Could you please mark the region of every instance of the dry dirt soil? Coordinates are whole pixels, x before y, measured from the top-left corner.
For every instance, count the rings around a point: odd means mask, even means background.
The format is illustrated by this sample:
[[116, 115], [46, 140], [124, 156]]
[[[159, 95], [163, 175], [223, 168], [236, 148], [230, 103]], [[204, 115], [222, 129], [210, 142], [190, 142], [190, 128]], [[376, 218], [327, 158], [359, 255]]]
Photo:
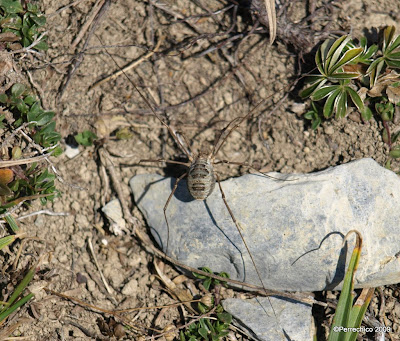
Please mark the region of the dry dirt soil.
[[[42, 8], [47, 17], [50, 50], [44, 55], [32, 55], [22, 61], [23, 71], [29, 70], [44, 107], [57, 113], [57, 124], [63, 138], [89, 129], [100, 137], [94, 147], [80, 147], [80, 154], [72, 159], [60, 155], [54, 162], [64, 181], [59, 186], [63, 195], [46, 209], [69, 214], [64, 216], [39, 215], [22, 221], [22, 228], [43, 243], [28, 243], [23, 252], [21, 266], [44, 251], [52, 253], [42, 263], [34, 281], [35, 285], [45, 285], [52, 290], [86, 302], [91, 308], [40, 290], [31, 306], [23, 308], [12, 318], [11, 323], [25, 318], [14, 335], [25, 336], [27, 340], [55, 340], [140, 339], [168, 326], [183, 326], [192, 314], [181, 307], [143, 310], [123, 314], [130, 327], [123, 329], [120, 320], [93, 307], [109, 310], [166, 305], [176, 301], [155, 272], [155, 258], [136, 238], [131, 224], [128, 231], [118, 236], [110, 232], [110, 225], [101, 212], [101, 206], [118, 195], [132, 213], [135, 228], [145, 232], [146, 226], [132, 199], [128, 184], [133, 175], [154, 172], [170, 176], [182, 174], [180, 168], [138, 164], [140, 159], [182, 159], [183, 153], [134, 87], [133, 82], [167, 124], [184, 135], [192, 151], [212, 147], [220, 130], [236, 117], [246, 115], [259, 101], [264, 100], [242, 125], [227, 139], [218, 155], [219, 159], [249, 163], [264, 171], [297, 172], [308, 173], [369, 156], [383, 165], [387, 161], [388, 149], [382, 140], [382, 123], [377, 119], [362, 123], [358, 114], [352, 113], [343, 120], [326, 120], [315, 132], [303, 116], [306, 110], [297, 94], [303, 80], [293, 85], [300, 71], [312, 69], [314, 44], [328, 35], [350, 33], [355, 37], [365, 34], [374, 39], [377, 28], [396, 24], [400, 15], [400, 3], [396, 0], [377, 1], [371, 0], [337, 1], [329, 4], [300, 1], [289, 6], [286, 13], [278, 13], [278, 39], [271, 47], [265, 27], [259, 25], [251, 35], [255, 20], [245, 6], [235, 10], [234, 1], [192, 1], [184, 0], [146, 1], [126, 0], [114, 1], [100, 12], [102, 18], [93, 20], [93, 13], [105, 2], [90, 0], [72, 2], [43, 0]], [[379, 289], [369, 311], [376, 319], [400, 333], [398, 287], [391, 286]], [[324, 340], [332, 316], [332, 309], [316, 309], [318, 340]], [[238, 176], [248, 171], [245, 167], [230, 165], [217, 168], [222, 178]], [[140, 61], [127, 72], [96, 86], [98, 81], [118, 71], [122, 67], [136, 61]], [[160, 263], [161, 271], [172, 280], [179, 274], [168, 264]], [[305, 31], [310, 36], [310, 46], [294, 44]], [[239, 331], [231, 330], [231, 340], [249, 339]], [[362, 335], [362, 340], [373, 340], [374, 334]], [[180, 286], [196, 287], [190, 279]], [[125, 141], [116, 137], [124, 133], [131, 137]], [[310, 13], [313, 4], [317, 13], [303, 21]], [[318, 293], [318, 299], [326, 299], [326, 293]], [[31, 211], [41, 209], [38, 204], [31, 207]], [[282, 33], [284, 27], [289, 27], [291, 31]], [[156, 53], [143, 59], [156, 48]], [[394, 333], [391, 340], [400, 340]], [[170, 193], [159, 193], [166, 198]]]

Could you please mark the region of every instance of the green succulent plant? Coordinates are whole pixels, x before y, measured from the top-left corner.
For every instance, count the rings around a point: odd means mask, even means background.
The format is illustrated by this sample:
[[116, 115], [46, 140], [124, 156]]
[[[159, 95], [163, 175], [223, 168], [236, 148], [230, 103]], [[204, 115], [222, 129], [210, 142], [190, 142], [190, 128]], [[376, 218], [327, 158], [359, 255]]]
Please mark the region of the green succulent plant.
[[[313, 102], [317, 102], [325, 99], [325, 103], [322, 110], [324, 118], [330, 118], [335, 113], [337, 118], [345, 117], [350, 100], [356, 106], [361, 113], [364, 119], [369, 119], [372, 115], [370, 109], [364, 105], [363, 101], [355, 89], [353, 81], [361, 76], [360, 72], [355, 69], [346, 69], [345, 67], [356, 63], [367, 62], [374, 52], [376, 48], [356, 47], [349, 36], [343, 36], [335, 40], [326, 40], [319, 49], [315, 57], [316, 65], [320, 75], [311, 75], [308, 79], [308, 86], [299, 94], [303, 98], [310, 97]], [[315, 114], [312, 118], [313, 122], [313, 126], [318, 127], [315, 123], [317, 120]]]

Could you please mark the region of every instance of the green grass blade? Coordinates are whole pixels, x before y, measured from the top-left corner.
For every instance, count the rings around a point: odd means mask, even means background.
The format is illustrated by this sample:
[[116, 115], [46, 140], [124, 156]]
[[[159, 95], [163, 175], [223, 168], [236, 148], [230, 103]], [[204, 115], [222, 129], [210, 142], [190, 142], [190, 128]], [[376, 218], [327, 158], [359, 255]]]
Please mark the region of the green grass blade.
[[19, 229], [18, 225], [14, 218], [9, 214], [6, 214], [5, 217], [5, 219], [13, 231], [13, 232], [17, 232]]
[[36, 271], [37, 262], [35, 265], [30, 268], [28, 272], [23, 279], [15, 289], [14, 291], [8, 300], [7, 303], [8, 306], [11, 306], [15, 301], [22, 293], [29, 284], [33, 277]]
[[17, 239], [17, 236], [15, 235], [11, 235], [9, 236], [5, 236], [7, 237], [0, 238], [0, 250], [9, 245]]
[[[358, 328], [360, 327], [364, 316], [370, 302], [373, 296], [375, 289], [373, 288], [364, 288], [361, 293], [351, 310], [348, 325], [349, 327]], [[345, 341], [356, 341], [358, 332], [350, 332], [346, 333], [346, 337]]]
[[26, 296], [22, 298], [17, 302], [13, 305], [9, 307], [4, 311], [1, 313], [0, 314], [0, 323], [5, 319], [12, 313], [20, 307], [31, 299], [34, 295], [35, 294], [31, 293]]
[[354, 275], [358, 265], [361, 253], [362, 243], [362, 238], [359, 232], [355, 230], [350, 230], [345, 237], [345, 241], [351, 233], [356, 233], [356, 242], [343, 283], [342, 291], [341, 292], [336, 310], [328, 341], [343, 341], [345, 337], [346, 333], [342, 331], [337, 332], [337, 328], [344, 327], [348, 327], [348, 323], [353, 300], [352, 292], [354, 287]]

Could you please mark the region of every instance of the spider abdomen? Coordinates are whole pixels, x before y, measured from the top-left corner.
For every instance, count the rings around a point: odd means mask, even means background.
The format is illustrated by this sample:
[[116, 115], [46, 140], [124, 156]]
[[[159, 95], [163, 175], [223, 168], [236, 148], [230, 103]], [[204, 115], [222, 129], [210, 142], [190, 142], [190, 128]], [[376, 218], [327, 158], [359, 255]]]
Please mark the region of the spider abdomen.
[[197, 158], [191, 165], [189, 170], [188, 177], [187, 181], [188, 189], [193, 198], [197, 200], [205, 200], [212, 192], [215, 186], [216, 179], [214, 174], [213, 167], [210, 161], [206, 158]]

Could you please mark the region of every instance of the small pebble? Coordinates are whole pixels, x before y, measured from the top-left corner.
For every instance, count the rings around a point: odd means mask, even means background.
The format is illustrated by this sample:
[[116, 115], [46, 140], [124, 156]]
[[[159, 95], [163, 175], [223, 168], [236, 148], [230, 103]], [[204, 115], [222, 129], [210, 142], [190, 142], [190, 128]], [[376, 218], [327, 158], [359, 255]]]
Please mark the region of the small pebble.
[[325, 130], [324, 128], [326, 134], [329, 135], [335, 134], [334, 133], [334, 128], [331, 126], [327, 126], [326, 128], [325, 126]]

